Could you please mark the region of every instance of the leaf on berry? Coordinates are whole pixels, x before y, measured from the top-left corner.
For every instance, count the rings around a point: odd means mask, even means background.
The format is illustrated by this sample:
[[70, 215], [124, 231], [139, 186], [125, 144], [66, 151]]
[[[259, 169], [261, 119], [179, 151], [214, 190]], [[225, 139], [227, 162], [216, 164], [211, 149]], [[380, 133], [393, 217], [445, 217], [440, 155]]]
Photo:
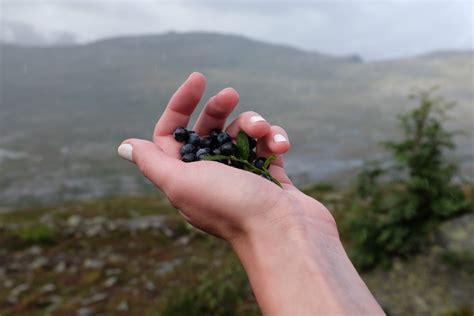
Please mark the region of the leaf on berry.
[[229, 157], [224, 155], [218, 155], [210, 156], [212, 155], [207, 155], [201, 158], [202, 160], [215, 161], [224, 160], [229, 159]]
[[249, 155], [250, 150], [249, 147], [249, 143], [248, 136], [242, 131], [240, 131], [237, 136], [236, 141], [236, 145], [238, 152], [236, 157], [243, 160], [247, 160]]
[[268, 157], [264, 163], [263, 167], [265, 171], [266, 170], [267, 170], [270, 165], [272, 161], [276, 160], [278, 158], [274, 155], [272, 155]]

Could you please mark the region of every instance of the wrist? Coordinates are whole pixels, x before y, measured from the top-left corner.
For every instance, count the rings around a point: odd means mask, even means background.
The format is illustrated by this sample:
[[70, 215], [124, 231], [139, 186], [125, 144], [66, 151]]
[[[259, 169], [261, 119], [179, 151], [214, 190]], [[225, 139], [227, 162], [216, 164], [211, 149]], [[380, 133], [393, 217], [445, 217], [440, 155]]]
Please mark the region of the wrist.
[[253, 289], [263, 314], [276, 315], [344, 314], [349, 311], [353, 314], [382, 314], [379, 307], [351, 264], [340, 241], [334, 221], [322, 215], [325, 209], [299, 209], [293, 206], [286, 209], [274, 210], [268, 224], [261, 223], [246, 230], [246, 233], [230, 241], [248, 274]]

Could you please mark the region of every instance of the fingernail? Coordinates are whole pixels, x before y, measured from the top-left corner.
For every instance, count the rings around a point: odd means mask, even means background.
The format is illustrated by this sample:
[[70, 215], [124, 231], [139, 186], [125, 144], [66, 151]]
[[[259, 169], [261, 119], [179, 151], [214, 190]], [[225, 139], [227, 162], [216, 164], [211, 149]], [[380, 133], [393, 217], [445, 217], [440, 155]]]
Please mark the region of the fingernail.
[[278, 143], [279, 142], [287, 142], [288, 140], [281, 134], [276, 134], [275, 136], [274, 134], [273, 140]]
[[133, 148], [130, 144], [121, 144], [118, 148], [117, 153], [118, 151], [119, 156], [120, 156], [125, 159], [133, 162], [132, 156]]
[[257, 115], [250, 117], [250, 122], [253, 123], [264, 121], [267, 121], [264, 118], [258, 115]]

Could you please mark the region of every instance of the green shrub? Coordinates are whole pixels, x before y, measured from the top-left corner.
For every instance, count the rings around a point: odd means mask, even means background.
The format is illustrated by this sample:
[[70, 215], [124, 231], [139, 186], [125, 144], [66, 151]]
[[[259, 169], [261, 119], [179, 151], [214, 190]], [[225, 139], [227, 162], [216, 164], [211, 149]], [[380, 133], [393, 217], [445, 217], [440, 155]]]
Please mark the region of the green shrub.
[[245, 273], [241, 267], [237, 265], [233, 265], [216, 275], [213, 273], [206, 273], [200, 276], [198, 285], [194, 287], [191, 286], [178, 289], [169, 295], [166, 301], [166, 306], [160, 315], [167, 316], [190, 316], [211, 315], [215, 316], [250, 315], [260, 315], [255, 304], [249, 309], [240, 312], [245, 301], [253, 298]]
[[353, 246], [350, 252], [355, 264], [360, 268], [369, 268], [381, 262], [389, 262], [394, 256], [403, 257], [418, 252], [429, 243], [430, 237], [442, 221], [466, 211], [469, 204], [460, 187], [452, 184], [457, 172], [457, 165], [449, 161], [446, 156], [447, 152], [455, 147], [453, 140], [455, 133], [446, 130], [443, 125], [446, 117], [446, 112], [453, 104], [432, 96], [430, 91], [418, 93], [412, 97], [419, 99], [420, 105], [408, 113], [398, 116], [403, 138], [398, 141], [383, 142], [383, 147], [388, 151], [391, 157], [388, 161], [375, 161], [366, 164], [360, 172], [354, 189], [346, 199], [349, 203], [345, 207], [351, 211], [342, 218], [342, 230], [350, 234], [349, 238]]
[[15, 234], [20, 240], [23, 244], [27, 245], [44, 244], [50, 244], [54, 243], [56, 236], [56, 231], [49, 226], [42, 224], [38, 224], [36, 225], [32, 225], [21, 227]]

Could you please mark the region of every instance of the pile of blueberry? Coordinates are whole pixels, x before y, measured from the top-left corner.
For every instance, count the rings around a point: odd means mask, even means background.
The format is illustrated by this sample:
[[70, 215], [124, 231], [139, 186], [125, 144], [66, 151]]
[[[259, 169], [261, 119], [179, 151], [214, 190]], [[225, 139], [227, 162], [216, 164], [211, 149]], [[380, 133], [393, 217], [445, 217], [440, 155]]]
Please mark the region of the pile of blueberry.
[[183, 127], [179, 127], [173, 132], [174, 139], [183, 144], [180, 151], [182, 161], [187, 162], [192, 162], [202, 160], [207, 160], [216, 161], [231, 166], [249, 171], [259, 175], [279, 185], [281, 184], [269, 174], [268, 168], [270, 164], [276, 157], [272, 156], [267, 158], [263, 157], [257, 157], [255, 152], [257, 143], [256, 139], [250, 137], [241, 131], [236, 138], [236, 143], [233, 142], [230, 135], [218, 129], [211, 130], [208, 136], [201, 137], [195, 131], [189, 130]]

